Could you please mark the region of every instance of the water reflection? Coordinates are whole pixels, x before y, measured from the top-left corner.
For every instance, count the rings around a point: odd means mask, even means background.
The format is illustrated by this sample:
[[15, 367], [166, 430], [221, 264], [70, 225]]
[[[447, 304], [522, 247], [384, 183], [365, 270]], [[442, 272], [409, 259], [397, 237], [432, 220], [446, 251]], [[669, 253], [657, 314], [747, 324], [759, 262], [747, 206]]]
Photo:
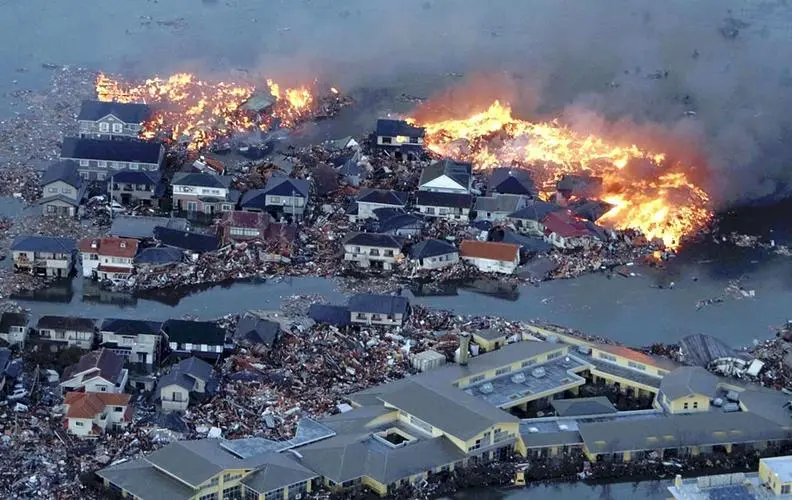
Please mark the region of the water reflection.
[[55, 281], [46, 288], [31, 291], [25, 290], [10, 294], [12, 300], [55, 303], [70, 303], [75, 295], [72, 284], [70, 279]]

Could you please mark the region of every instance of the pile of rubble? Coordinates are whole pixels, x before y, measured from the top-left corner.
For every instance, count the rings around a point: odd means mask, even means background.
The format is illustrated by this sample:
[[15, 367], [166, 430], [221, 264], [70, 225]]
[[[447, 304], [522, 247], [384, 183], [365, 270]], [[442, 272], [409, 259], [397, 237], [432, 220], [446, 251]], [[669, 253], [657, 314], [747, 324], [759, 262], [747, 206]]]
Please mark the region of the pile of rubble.
[[732, 232], [727, 235], [721, 235], [720, 238], [714, 237], [713, 241], [716, 243], [727, 242], [734, 244], [736, 246], [744, 248], [759, 248], [771, 251], [776, 254], [786, 256], [792, 256], [792, 249], [788, 246], [780, 244], [776, 244], [775, 240], [765, 241], [761, 240], [759, 236], [743, 234]]

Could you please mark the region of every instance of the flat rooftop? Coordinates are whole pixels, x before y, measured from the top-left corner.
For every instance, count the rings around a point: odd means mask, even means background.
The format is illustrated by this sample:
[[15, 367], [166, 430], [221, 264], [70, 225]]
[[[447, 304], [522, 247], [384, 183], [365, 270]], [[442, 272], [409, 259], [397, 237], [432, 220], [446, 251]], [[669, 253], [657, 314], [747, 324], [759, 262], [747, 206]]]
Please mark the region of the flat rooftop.
[[762, 461], [767, 464], [778, 477], [780, 482], [787, 483], [792, 482], [792, 456], [784, 456], [782, 457], [763, 458]]
[[661, 381], [661, 377], [656, 377], [637, 370], [607, 362], [589, 355], [585, 355], [578, 353], [574, 354], [592, 365], [598, 370], [609, 374], [628, 379], [641, 384], [659, 389]]
[[683, 479], [680, 487], [673, 485], [667, 488], [672, 495], [673, 500], [752, 500], [791, 499], [792, 495], [774, 496], [770, 490], [762, 486], [757, 473], [744, 474], [740, 473], [711, 476], [703, 476], [695, 478]]
[[278, 441], [261, 438], [248, 438], [222, 441], [220, 446], [240, 458], [244, 459], [270, 452], [279, 452], [305, 445], [314, 442], [332, 437], [336, 434], [332, 429], [324, 425], [309, 418], [302, 418], [299, 422], [293, 438], [288, 440]]
[[[503, 409], [507, 409], [520, 403], [534, 399], [536, 395], [557, 389], [572, 384], [583, 385], [586, 380], [570, 371], [583, 368], [589, 364], [571, 355], [555, 358], [542, 364], [530, 365], [518, 371], [512, 371], [497, 377], [480, 382], [463, 389], [468, 394], [480, 398], [492, 405]], [[538, 368], [544, 369], [544, 376], [536, 377], [531, 373]]]

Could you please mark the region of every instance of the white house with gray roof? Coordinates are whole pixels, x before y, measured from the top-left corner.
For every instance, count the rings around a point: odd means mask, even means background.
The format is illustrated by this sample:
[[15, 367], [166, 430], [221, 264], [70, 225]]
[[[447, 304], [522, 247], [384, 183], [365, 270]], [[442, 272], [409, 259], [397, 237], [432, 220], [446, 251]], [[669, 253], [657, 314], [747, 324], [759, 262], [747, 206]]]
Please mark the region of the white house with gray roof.
[[80, 137], [98, 139], [139, 139], [143, 125], [152, 115], [152, 110], [147, 104], [133, 103], [110, 102], [91, 100], [86, 100], [82, 102], [77, 119]]
[[71, 160], [61, 160], [49, 166], [41, 178], [42, 198], [38, 203], [42, 208], [42, 214], [46, 216], [62, 216], [73, 217], [81, 214], [81, 206], [85, 193], [87, 185], [79, 174], [77, 163]]
[[343, 241], [344, 253], [344, 261], [355, 263], [358, 267], [388, 270], [393, 269], [401, 257], [401, 252], [405, 242], [398, 237], [385, 234], [373, 233], [352, 233]]
[[189, 406], [191, 393], [205, 394], [213, 379], [213, 367], [204, 361], [194, 357], [190, 357], [183, 360], [172, 367], [170, 371], [159, 379], [156, 390], [160, 401], [162, 410], [166, 412], [186, 410]]
[[65, 278], [70, 276], [74, 267], [76, 252], [76, 241], [72, 238], [26, 235], [21, 235], [14, 240], [11, 246], [11, 250], [15, 272], [23, 272], [50, 277]]

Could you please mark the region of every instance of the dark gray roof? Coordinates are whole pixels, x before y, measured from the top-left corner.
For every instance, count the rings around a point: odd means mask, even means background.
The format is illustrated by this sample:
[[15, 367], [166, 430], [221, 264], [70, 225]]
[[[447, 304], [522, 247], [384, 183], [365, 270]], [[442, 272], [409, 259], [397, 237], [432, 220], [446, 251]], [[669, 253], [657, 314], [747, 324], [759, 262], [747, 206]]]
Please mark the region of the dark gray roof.
[[506, 337], [510, 335], [504, 332], [501, 332], [493, 328], [487, 328], [489, 329], [476, 330], [473, 334], [482, 338], [489, 341], [490, 341]]
[[403, 240], [397, 237], [385, 234], [373, 233], [353, 233], [344, 240], [344, 245], [356, 245], [373, 247], [388, 248], [401, 249], [404, 244]]
[[39, 318], [36, 325], [36, 329], [70, 330], [82, 332], [93, 332], [96, 327], [96, 320], [88, 318], [76, 317], [70, 317], [47, 315]]
[[158, 226], [185, 231], [189, 228], [188, 220], [182, 218], [154, 217], [144, 216], [130, 216], [122, 215], [114, 218], [109, 233], [112, 236], [140, 239], [153, 238], [154, 229]]
[[123, 368], [124, 360], [110, 350], [105, 348], [98, 349], [100, 350], [90, 352], [80, 357], [79, 362], [64, 369], [63, 380], [68, 380], [76, 374], [84, 372], [93, 369], [98, 369], [102, 377], [107, 381], [116, 382]]
[[183, 258], [183, 250], [177, 248], [165, 247], [151, 247], [143, 250], [135, 257], [135, 264], [142, 264], [161, 265], [179, 262], [181, 262]]
[[339, 326], [349, 325], [350, 321], [350, 315], [348, 307], [344, 306], [314, 303], [309, 308], [308, 314], [310, 318], [319, 323], [324, 323]]
[[400, 214], [384, 219], [380, 219], [378, 225], [378, 229], [381, 233], [385, 233], [405, 228], [413, 227], [420, 228], [422, 224], [422, 220], [421, 218], [411, 214]]
[[423, 206], [459, 208], [471, 208], [473, 201], [473, 196], [469, 194], [455, 193], [421, 191], [417, 193], [416, 201], [416, 205]]
[[389, 190], [385, 190], [365, 188], [360, 193], [357, 198], [358, 202], [372, 203], [397, 206], [402, 206], [406, 205], [408, 196], [406, 192], [401, 192]]
[[64, 182], [73, 187], [79, 189], [82, 185], [82, 179], [79, 174], [77, 161], [69, 160], [60, 160], [50, 165], [42, 176], [40, 184], [43, 186], [58, 181]]
[[150, 500], [175, 500], [188, 499], [194, 496], [194, 490], [169, 476], [155, 467], [143, 457], [107, 467], [97, 471], [97, 475], [139, 498]]
[[399, 314], [406, 314], [409, 306], [409, 300], [401, 296], [370, 294], [357, 294], [350, 297], [348, 307], [351, 312], [360, 312], [384, 314], [390, 315]]
[[619, 412], [607, 397], [599, 396], [594, 397], [567, 399], [552, 400], [551, 405], [559, 416], [580, 416], [604, 414], [609, 414]]
[[740, 402], [748, 411], [785, 427], [792, 427], [792, 413], [789, 408], [790, 397], [785, 393], [760, 387], [751, 387], [739, 393], [739, 398]]
[[659, 449], [788, 439], [790, 434], [779, 425], [749, 412], [709, 412], [669, 415], [657, 418], [614, 420], [578, 424], [579, 431], [585, 443], [587, 449], [593, 453], [612, 453], [626, 451]]
[[193, 441], [179, 441], [166, 446], [146, 456], [146, 460], [155, 466], [177, 477], [186, 483], [197, 486], [227, 468], [240, 468], [241, 461], [220, 447], [220, 440], [212, 439], [204, 439]]
[[131, 103], [109, 102], [90, 100], [84, 100], [81, 105], [80, 111], [77, 120], [96, 121], [112, 114], [114, 116], [125, 123], [134, 124], [139, 124], [144, 122], [151, 114], [151, 109], [147, 104]]
[[198, 253], [210, 252], [218, 249], [220, 245], [220, 238], [216, 235], [196, 233], [194, 232], [171, 229], [164, 227], [154, 227], [154, 236], [162, 245], [187, 250]]
[[680, 367], [670, 372], [663, 377], [660, 386], [660, 392], [664, 394], [669, 400], [675, 400], [684, 397], [697, 394], [714, 397], [718, 384], [718, 378], [706, 370], [700, 367]]
[[158, 164], [161, 152], [163, 147], [161, 143], [155, 142], [147, 142], [128, 140], [113, 140], [83, 139], [68, 137], [63, 140], [60, 156], [65, 159], [80, 159]]
[[178, 362], [172, 369], [179, 372], [190, 375], [205, 382], [212, 378], [213, 368], [207, 362], [195, 357], [189, 357]]
[[72, 252], [76, 249], [76, 241], [71, 238], [67, 238], [43, 236], [21, 235], [14, 240], [11, 246], [11, 251], [26, 251], [56, 253], [64, 253], [68, 254]]
[[595, 222], [615, 206], [604, 201], [594, 200], [580, 200], [571, 205], [570, 208], [575, 216]]
[[158, 321], [112, 318], [106, 318], [101, 324], [100, 331], [105, 332], [110, 332], [122, 335], [136, 335], [141, 334], [156, 335], [161, 334], [162, 322]]
[[524, 197], [519, 195], [504, 194], [501, 194], [489, 197], [480, 197], [476, 198], [473, 209], [480, 212], [499, 212], [512, 213], [517, 210], [524, 201]]
[[413, 259], [419, 259], [432, 257], [454, 253], [458, 253], [458, 249], [452, 244], [442, 240], [432, 239], [428, 239], [415, 244], [410, 251], [410, 257]]
[[310, 185], [308, 181], [303, 179], [295, 179], [287, 177], [273, 175], [266, 184], [263, 190], [264, 194], [268, 195], [283, 196], [299, 196], [307, 198], [309, 194]]
[[[397, 207], [381, 207], [375, 209], [372, 211], [378, 220], [383, 221], [395, 216], [400, 215], [407, 213], [403, 208]], [[355, 214], [358, 214], [357, 205], [355, 201]]]
[[272, 321], [259, 318], [249, 314], [245, 314], [238, 322], [235, 334], [235, 339], [239, 341], [248, 341], [257, 344], [263, 344], [268, 346], [272, 346], [278, 338], [281, 330], [279, 323]]
[[159, 172], [144, 171], [122, 170], [112, 175], [111, 182], [116, 183], [123, 183], [141, 185], [157, 185], [160, 181], [161, 176]]
[[521, 436], [527, 448], [555, 447], [561, 445], [577, 445], [583, 442], [579, 432], [577, 431], [556, 431], [552, 432], [521, 432]]
[[228, 189], [231, 184], [231, 178], [223, 176], [206, 173], [196, 172], [179, 172], [174, 175], [171, 185], [182, 185], [224, 189]]
[[301, 465], [293, 459], [286, 453], [278, 453], [272, 452], [267, 454], [260, 469], [245, 478], [242, 483], [257, 492], [261, 494], [297, 483], [310, 480], [318, 476], [318, 474]]
[[562, 210], [563, 208], [558, 205], [538, 200], [529, 200], [523, 208], [509, 215], [508, 218], [538, 221], [543, 221], [547, 215], [553, 212]]
[[249, 209], [254, 208], [262, 210], [266, 208], [266, 196], [263, 189], [253, 189], [247, 191], [241, 196], [240, 207]]
[[459, 162], [446, 158], [425, 167], [420, 178], [419, 185], [423, 185], [436, 179], [444, 175], [450, 178], [461, 187], [468, 188], [472, 178], [472, 163]]
[[681, 352], [687, 364], [698, 365], [696, 366], [707, 367], [712, 361], [723, 358], [734, 358], [746, 356], [744, 353], [739, 353], [719, 339], [708, 335], [700, 334], [695, 334], [682, 338], [679, 343]]
[[169, 342], [216, 345], [224, 345], [225, 333], [215, 322], [205, 321], [192, 321], [186, 320], [170, 319], [163, 323], [163, 330], [168, 336]]
[[183, 372], [174, 369], [159, 378], [155, 391], [159, 392], [163, 389], [171, 385], [176, 385], [188, 391], [191, 391], [195, 385], [195, 380]]
[[4, 312], [0, 318], [0, 333], [8, 333], [11, 326], [20, 326], [24, 327], [28, 325], [29, 321], [29, 316], [25, 313]]
[[423, 137], [425, 134], [425, 129], [420, 127], [415, 127], [402, 120], [384, 119], [378, 119], [376, 126], [376, 135], [393, 137], [397, 136], [414, 137], [412, 138]]
[[567, 192], [581, 197], [596, 196], [602, 188], [603, 178], [586, 175], [570, 174], [565, 174], [556, 184], [557, 190]]
[[511, 243], [519, 245], [523, 251], [531, 253], [542, 253], [550, 251], [553, 247], [552, 245], [541, 238], [524, 235], [510, 231], [505, 231], [503, 234], [503, 238], [499, 241], [503, 243]]
[[535, 192], [535, 186], [529, 171], [520, 168], [498, 167], [491, 171], [488, 181], [489, 191], [506, 194], [531, 195]]
[[77, 207], [79, 206], [82, 200], [82, 197], [78, 197], [77, 199], [61, 194], [57, 194], [55, 195], [42, 198], [38, 201], [38, 205], [45, 205], [51, 202], [56, 201], [60, 201], [71, 205]]

